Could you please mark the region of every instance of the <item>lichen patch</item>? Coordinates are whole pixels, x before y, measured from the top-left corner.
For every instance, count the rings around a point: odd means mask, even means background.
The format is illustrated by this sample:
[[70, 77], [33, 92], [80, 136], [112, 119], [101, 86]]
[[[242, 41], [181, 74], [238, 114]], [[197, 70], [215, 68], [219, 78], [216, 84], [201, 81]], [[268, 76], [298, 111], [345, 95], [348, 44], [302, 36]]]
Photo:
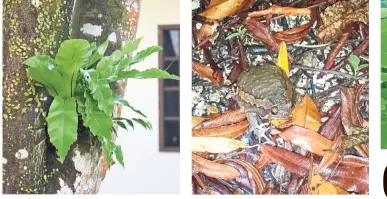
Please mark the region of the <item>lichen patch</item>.
[[26, 159], [28, 156], [28, 151], [25, 149], [20, 149], [15, 153], [15, 157], [18, 159]]

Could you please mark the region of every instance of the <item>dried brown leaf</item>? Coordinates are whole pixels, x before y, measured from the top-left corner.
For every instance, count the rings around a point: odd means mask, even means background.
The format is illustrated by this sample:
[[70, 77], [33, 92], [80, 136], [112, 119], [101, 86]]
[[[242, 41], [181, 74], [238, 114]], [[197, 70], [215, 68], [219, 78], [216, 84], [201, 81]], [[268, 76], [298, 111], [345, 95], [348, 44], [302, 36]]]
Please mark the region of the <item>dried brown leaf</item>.
[[221, 126], [213, 128], [208, 128], [192, 129], [192, 136], [199, 136], [218, 137], [222, 137], [234, 139], [240, 136], [246, 132], [249, 126], [249, 122], [245, 119], [244, 121], [230, 125], [225, 126]]
[[268, 157], [269, 158], [271, 162], [274, 162], [283, 166], [289, 171], [298, 175], [306, 175], [312, 167], [312, 161], [309, 159], [301, 155], [291, 151], [277, 147], [272, 146], [270, 145], [264, 144], [262, 145], [261, 146], [261, 150], [265, 157], [264, 156], [264, 161], [266, 161]]
[[220, 116], [210, 120], [206, 121], [195, 127], [195, 129], [204, 128], [213, 128], [226, 125], [242, 122], [242, 121], [246, 120], [246, 113], [240, 110], [235, 110], [233, 111], [229, 111], [225, 112], [221, 115]]
[[[200, 15], [207, 18], [208, 19], [222, 19], [227, 16], [234, 15], [242, 9], [244, 9], [251, 6], [251, 4], [255, 2], [251, 0], [213, 0], [212, 0], [209, 5], [207, 9], [204, 12], [200, 13]], [[248, 2], [247, 5], [245, 1], [249, 1]]]
[[232, 180], [237, 178], [241, 175], [240, 174], [236, 169], [230, 166], [214, 162], [201, 157], [194, 154], [192, 154], [192, 164], [193, 168], [197, 170], [199, 172], [204, 174], [204, 175], [218, 179], [228, 180]]
[[323, 136], [312, 130], [304, 128], [303, 127], [294, 125], [286, 130], [279, 134], [285, 141], [290, 141], [294, 144], [301, 147], [302, 149], [307, 150], [318, 155], [323, 156], [325, 155], [326, 151], [332, 149], [332, 144], [334, 143]]
[[202, 78], [206, 78], [208, 79], [217, 86], [220, 87], [222, 83], [222, 76], [220, 72], [220, 75], [215, 72], [209, 67], [205, 65], [201, 64], [197, 62], [192, 62], [192, 67], [195, 72]]
[[357, 117], [357, 111], [355, 93], [356, 89], [352, 88], [342, 87], [341, 90], [341, 117], [343, 126], [346, 134], [349, 135], [351, 134], [351, 127], [352, 125], [359, 126], [361, 125], [360, 122]]

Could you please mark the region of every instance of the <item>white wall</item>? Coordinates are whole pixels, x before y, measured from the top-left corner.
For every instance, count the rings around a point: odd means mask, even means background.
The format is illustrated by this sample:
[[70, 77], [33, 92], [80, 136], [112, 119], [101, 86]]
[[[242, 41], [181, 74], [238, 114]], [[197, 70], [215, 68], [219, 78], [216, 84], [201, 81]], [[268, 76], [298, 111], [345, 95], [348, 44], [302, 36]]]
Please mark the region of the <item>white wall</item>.
[[[146, 131], [140, 125], [135, 125], [135, 129], [128, 132], [119, 130], [117, 143], [122, 145], [126, 169], [117, 164], [113, 165], [107, 173], [106, 178], [102, 181], [99, 193], [113, 193], [117, 194], [138, 193], [179, 193], [180, 153], [160, 153], [159, 148], [158, 113], [159, 115], [158, 99], [158, 80], [129, 80], [125, 96], [125, 99], [132, 105], [143, 112], [154, 127], [153, 131]], [[144, 37], [139, 49], [158, 44], [158, 25], [173, 24], [179, 24], [179, 20], [180, 16], [179, 11], [179, 0], [143, 0], [138, 25], [137, 37]], [[132, 68], [143, 70], [154, 67], [158, 67], [158, 55], [154, 54], [141, 63]], [[135, 115], [125, 107], [121, 115], [129, 118]]]

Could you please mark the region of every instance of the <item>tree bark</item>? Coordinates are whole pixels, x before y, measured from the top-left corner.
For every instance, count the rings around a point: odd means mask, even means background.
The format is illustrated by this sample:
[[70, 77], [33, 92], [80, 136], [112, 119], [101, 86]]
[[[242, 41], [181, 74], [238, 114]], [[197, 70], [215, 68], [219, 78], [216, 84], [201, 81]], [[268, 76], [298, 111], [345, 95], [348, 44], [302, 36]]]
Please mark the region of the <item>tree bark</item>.
[[[61, 42], [66, 39], [73, 38], [81, 38], [100, 44], [108, 38], [111, 42], [106, 55], [120, 47], [122, 42], [135, 39], [138, 16], [140, 8], [140, 0], [36, 0], [32, 1], [14, 0], [4, 0], [3, 25], [3, 152], [3, 193], [7, 194], [28, 193], [47, 193], [51, 194], [60, 193], [97, 193], [101, 182], [105, 176], [108, 167], [101, 147], [97, 139], [93, 138], [87, 128], [79, 126], [77, 142], [73, 144], [63, 164], [57, 161], [55, 149], [49, 141], [45, 119], [52, 99], [45, 90], [27, 78], [24, 61], [31, 56], [41, 54], [48, 54], [54, 57]], [[122, 82], [111, 86], [117, 95], [123, 96], [126, 82]], [[120, 107], [115, 107], [115, 115], [120, 115]]]

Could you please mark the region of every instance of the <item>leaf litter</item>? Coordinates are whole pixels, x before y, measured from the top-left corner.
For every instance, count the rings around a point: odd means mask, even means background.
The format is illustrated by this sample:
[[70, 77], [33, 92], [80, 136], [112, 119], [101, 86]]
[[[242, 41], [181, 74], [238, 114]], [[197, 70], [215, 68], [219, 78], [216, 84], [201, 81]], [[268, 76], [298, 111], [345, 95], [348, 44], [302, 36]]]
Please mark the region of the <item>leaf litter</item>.
[[[192, 58], [193, 66], [192, 101], [193, 171], [192, 186], [194, 194], [368, 194], [368, 63], [368, 0], [314, 1], [293, 1], [203, 0], [193, 2], [197, 6], [192, 10], [193, 50]], [[299, 95], [288, 118], [281, 120], [264, 120], [256, 113], [242, 111], [235, 99], [238, 75], [252, 66], [258, 66], [265, 63], [276, 63], [284, 69], [293, 86]]]

